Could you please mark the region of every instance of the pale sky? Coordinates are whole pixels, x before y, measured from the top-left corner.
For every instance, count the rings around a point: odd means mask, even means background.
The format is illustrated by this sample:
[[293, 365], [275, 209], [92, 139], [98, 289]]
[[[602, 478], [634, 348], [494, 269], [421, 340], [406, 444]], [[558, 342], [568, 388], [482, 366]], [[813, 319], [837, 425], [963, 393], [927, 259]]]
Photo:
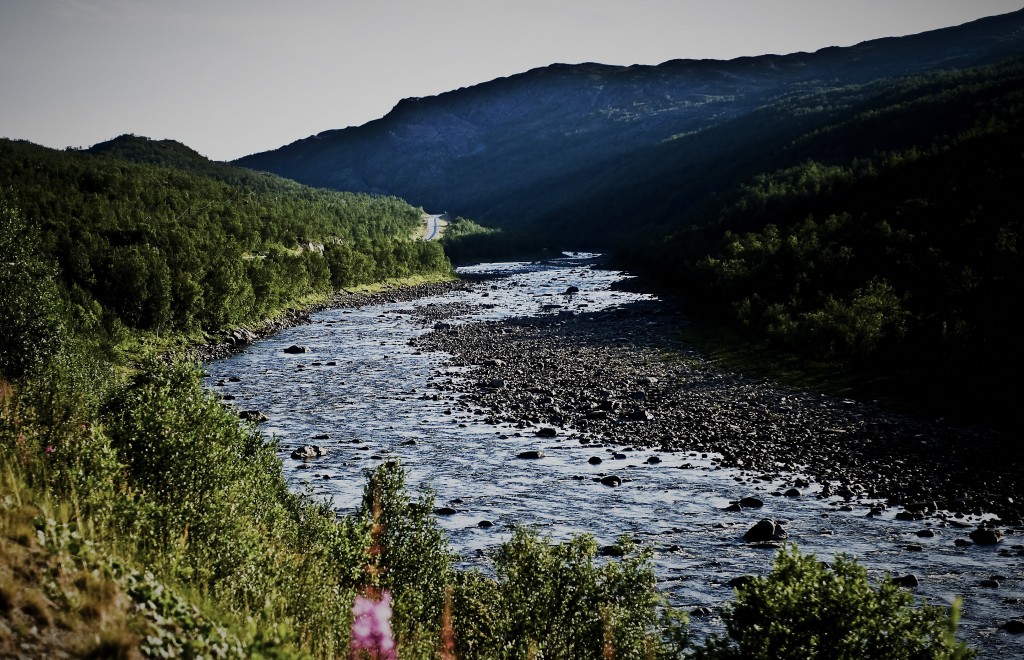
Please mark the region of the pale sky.
[[359, 125], [384, 115], [402, 98], [433, 95], [554, 63], [656, 64], [676, 58], [721, 59], [770, 53], [783, 54], [925, 31], [1020, 9], [1022, 0], [416, 0], [0, 0], [0, 136], [25, 139], [54, 148], [89, 146], [124, 133], [179, 140], [214, 160], [227, 160], [274, 148], [327, 129]]

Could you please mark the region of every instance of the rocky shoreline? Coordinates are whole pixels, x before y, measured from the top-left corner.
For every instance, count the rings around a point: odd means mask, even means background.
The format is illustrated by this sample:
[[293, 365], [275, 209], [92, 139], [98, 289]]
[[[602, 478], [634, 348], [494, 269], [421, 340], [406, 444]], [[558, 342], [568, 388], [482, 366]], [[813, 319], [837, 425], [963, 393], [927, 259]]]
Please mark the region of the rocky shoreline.
[[391, 302], [404, 302], [470, 288], [471, 283], [461, 280], [448, 281], [405, 286], [392, 286], [378, 292], [366, 293], [342, 290], [333, 294], [329, 300], [299, 309], [289, 309], [274, 318], [222, 332], [212, 336], [208, 342], [196, 346], [189, 350], [187, 358], [202, 363], [225, 358], [244, 349], [248, 344], [264, 339], [286, 329], [309, 323], [311, 314], [329, 309], [351, 308]]
[[[554, 314], [508, 321], [466, 324], [438, 322], [432, 331], [410, 342], [419, 349], [451, 353], [453, 366], [471, 366], [467, 378], [476, 385], [453, 406], [493, 424], [512, 424], [525, 437], [571, 431], [578, 441], [655, 448], [668, 452], [691, 451], [722, 454], [721, 465], [740, 468], [749, 479], [768, 481], [799, 473], [808, 481], [794, 480], [794, 491], [819, 482], [822, 496], [841, 495], [854, 510], [862, 506], [867, 515], [877, 515], [882, 507], [896, 507], [900, 519], [948, 518], [948, 525], [968, 527], [960, 519], [992, 512], [1000, 518], [986, 527], [1021, 526], [1024, 459], [1011, 439], [994, 432], [891, 413], [869, 404], [789, 388], [720, 369], [690, 346], [674, 339], [673, 329], [686, 322], [683, 312], [666, 303], [648, 302], [596, 314]], [[465, 383], [435, 383], [439, 390], [466, 390]]]

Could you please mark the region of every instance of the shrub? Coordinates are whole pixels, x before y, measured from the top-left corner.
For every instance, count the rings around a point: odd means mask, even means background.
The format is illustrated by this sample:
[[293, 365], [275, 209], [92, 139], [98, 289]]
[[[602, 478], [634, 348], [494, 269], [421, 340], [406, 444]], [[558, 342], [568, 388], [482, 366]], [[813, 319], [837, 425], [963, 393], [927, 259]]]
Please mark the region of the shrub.
[[66, 338], [66, 303], [63, 299], [51, 264], [40, 255], [37, 233], [24, 220], [19, 212], [0, 194], [0, 330], [0, 376], [13, 380], [22, 378], [30, 371], [41, 366], [47, 358], [57, 352]]
[[597, 544], [591, 535], [582, 535], [564, 543], [554, 544], [525, 529], [516, 529], [512, 539], [501, 546], [495, 557], [497, 584], [473, 572], [460, 577], [456, 591], [453, 623], [457, 644], [464, 657], [503, 658], [543, 657], [548, 658], [630, 658], [673, 657], [682, 651], [686, 638], [684, 632], [685, 616], [665, 607], [663, 598], [656, 590], [650, 551], [638, 551], [627, 538], [619, 541], [625, 552], [621, 560], [596, 563]]
[[973, 652], [953, 638], [958, 618], [958, 603], [950, 610], [932, 606], [915, 607], [913, 596], [887, 579], [875, 588], [868, 582], [866, 570], [853, 559], [839, 554], [831, 567], [818, 562], [813, 555], [803, 555], [794, 546], [780, 550], [770, 575], [752, 579], [738, 589], [735, 601], [724, 614], [728, 638], [712, 637], [697, 653], [698, 658], [782, 659], [791, 658], [829, 658], [854, 660], [863, 658], [912, 659], [948, 659], [973, 657]]

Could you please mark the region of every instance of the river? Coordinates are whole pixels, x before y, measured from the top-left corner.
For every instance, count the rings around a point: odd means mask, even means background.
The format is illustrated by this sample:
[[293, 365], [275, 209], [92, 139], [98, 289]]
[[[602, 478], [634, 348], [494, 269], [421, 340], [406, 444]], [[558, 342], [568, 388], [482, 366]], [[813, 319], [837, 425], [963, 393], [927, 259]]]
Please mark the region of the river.
[[[946, 606], [959, 596], [964, 598], [960, 636], [989, 658], [1024, 657], [1024, 637], [999, 630], [1001, 622], [1022, 615], [1024, 584], [1020, 545], [956, 547], [947, 524], [936, 521], [911, 524], [895, 520], [893, 510], [868, 518], [861, 508], [845, 512], [839, 497], [818, 498], [819, 485], [804, 487], [801, 497], [773, 496], [801, 475], [791, 473], [774, 483], [719, 465], [715, 454], [664, 452], [624, 445], [581, 444], [571, 429], [559, 429], [555, 438], [536, 438], [511, 425], [488, 423], [488, 411], [459, 408], [460, 390], [477, 386], [467, 376], [470, 366], [454, 366], [446, 353], [421, 351], [409, 341], [434, 329], [440, 310], [448, 324], [493, 323], [516, 316], [594, 312], [628, 306], [652, 296], [611, 289], [623, 273], [595, 268], [590, 260], [581, 256], [543, 263], [483, 265], [463, 271], [470, 275], [491, 272], [500, 277], [479, 281], [472, 289], [424, 299], [315, 313], [310, 324], [291, 328], [207, 366], [207, 386], [229, 397], [239, 409], [259, 409], [269, 417], [260, 430], [277, 438], [289, 485], [329, 501], [342, 514], [355, 510], [360, 500], [365, 470], [385, 460], [399, 460], [407, 471], [410, 486], [432, 488], [438, 504], [456, 511], [438, 518], [463, 566], [490, 567], [488, 552], [510, 537], [513, 525], [528, 525], [557, 540], [581, 533], [591, 533], [605, 546], [624, 534], [653, 549], [659, 587], [675, 606], [715, 608], [732, 599], [731, 579], [747, 574], [766, 574], [776, 551], [743, 543], [742, 534], [763, 516], [785, 521], [790, 540], [826, 561], [839, 552], [856, 556], [874, 578], [912, 574], [919, 579], [915, 597]], [[766, 501], [764, 509], [725, 515], [723, 509], [743, 495], [755, 495]], [[305, 443], [323, 446], [328, 454], [312, 461], [293, 460], [289, 452]], [[722, 629], [719, 616], [691, 616], [691, 626], [698, 635]], [[595, 479], [613, 470], [624, 482], [615, 489]], [[525, 449], [541, 449], [546, 455], [538, 461], [516, 458]], [[283, 350], [292, 344], [308, 347], [308, 353], [288, 354]], [[934, 525], [935, 537], [921, 538], [915, 532]], [[605, 460], [598, 466], [587, 461], [596, 454]], [[999, 588], [981, 585], [995, 577]], [[568, 285], [580, 292], [566, 296]]]

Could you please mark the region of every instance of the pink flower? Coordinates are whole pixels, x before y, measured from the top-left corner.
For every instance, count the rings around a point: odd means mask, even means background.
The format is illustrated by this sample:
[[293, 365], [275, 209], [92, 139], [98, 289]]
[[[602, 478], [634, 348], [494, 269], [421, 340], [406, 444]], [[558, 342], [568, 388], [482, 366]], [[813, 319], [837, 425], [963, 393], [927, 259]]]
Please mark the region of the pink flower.
[[362, 595], [356, 595], [353, 607], [354, 618], [351, 631], [350, 656], [352, 660], [362, 659], [379, 660], [397, 660], [397, 652], [391, 626], [391, 594], [385, 590], [378, 600]]
[[45, 446], [45, 453], [48, 454], [52, 454], [55, 450], [53, 446], [49, 444]]

